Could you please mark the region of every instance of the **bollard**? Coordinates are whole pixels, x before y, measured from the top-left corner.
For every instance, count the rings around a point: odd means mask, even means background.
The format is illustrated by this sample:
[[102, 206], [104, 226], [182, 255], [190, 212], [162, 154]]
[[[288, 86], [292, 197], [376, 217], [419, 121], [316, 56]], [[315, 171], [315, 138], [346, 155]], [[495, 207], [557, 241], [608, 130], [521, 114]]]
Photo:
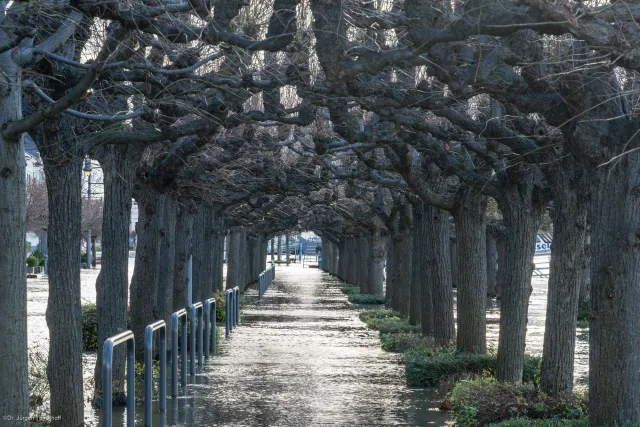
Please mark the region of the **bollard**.
[[191, 338], [190, 361], [190, 375], [195, 375], [195, 354], [196, 336], [195, 338], [196, 330], [196, 315], [198, 318], [198, 339], [199, 343], [198, 350], [198, 366], [202, 368], [203, 346], [203, 332], [202, 328], [203, 312], [203, 306], [201, 302], [191, 304], [190, 311]]
[[232, 323], [231, 319], [232, 313], [232, 290], [228, 289], [225, 293], [225, 322], [226, 320], [225, 329], [225, 336], [228, 338], [232, 330]]
[[182, 332], [181, 355], [182, 359], [181, 372], [181, 382], [182, 386], [186, 386], [187, 382], [187, 356], [186, 352], [187, 348], [187, 313], [186, 309], [182, 309], [172, 314], [172, 372], [171, 397], [177, 397], [178, 391], [178, 383], [177, 379], [178, 373], [178, 321], [180, 321]]
[[234, 296], [234, 317], [233, 315], [234, 326], [237, 326], [239, 323], [239, 302], [240, 296], [239, 287], [237, 286], [233, 288]]
[[162, 319], [149, 325], [145, 328], [144, 351], [144, 358], [145, 362], [144, 371], [144, 427], [152, 427], [152, 399], [153, 377], [152, 373], [153, 361], [153, 335], [156, 330], [159, 330], [160, 336], [160, 346], [159, 350], [160, 360], [160, 398], [159, 407], [161, 415], [166, 413], [166, 324]]
[[127, 343], [127, 401], [126, 405], [127, 411], [127, 427], [135, 427], [135, 348], [134, 335], [132, 331], [126, 331], [105, 340], [103, 348], [102, 374], [103, 396], [103, 427], [112, 427], [112, 412], [113, 408], [112, 397], [112, 376], [113, 348], [118, 345], [125, 342]]
[[[205, 360], [209, 360], [209, 355], [210, 349], [215, 356], [216, 352], [216, 302], [215, 298], [211, 298], [206, 300], [204, 304], [205, 338]], [[209, 326], [211, 323], [211, 331]]]

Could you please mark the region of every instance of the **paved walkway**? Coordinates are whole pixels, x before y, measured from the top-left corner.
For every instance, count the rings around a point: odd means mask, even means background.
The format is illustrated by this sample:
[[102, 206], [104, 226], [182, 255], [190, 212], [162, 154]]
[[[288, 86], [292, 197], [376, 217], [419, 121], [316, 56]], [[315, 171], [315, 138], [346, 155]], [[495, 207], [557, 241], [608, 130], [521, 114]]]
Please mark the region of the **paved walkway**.
[[[368, 330], [349, 306], [338, 282], [319, 270], [294, 265], [277, 267], [276, 281], [259, 304], [245, 307], [242, 312], [241, 324], [229, 339], [223, 339], [220, 352], [195, 378], [195, 383], [188, 386], [186, 396], [168, 402], [167, 426], [306, 426], [331, 425], [341, 426], [426, 425], [445, 425], [447, 415], [435, 409], [428, 399], [429, 393], [423, 390], [409, 390], [405, 385], [403, 366], [399, 363], [399, 356], [381, 351], [377, 332]], [[139, 408], [136, 419], [143, 414]], [[159, 418], [153, 425], [160, 425]]]

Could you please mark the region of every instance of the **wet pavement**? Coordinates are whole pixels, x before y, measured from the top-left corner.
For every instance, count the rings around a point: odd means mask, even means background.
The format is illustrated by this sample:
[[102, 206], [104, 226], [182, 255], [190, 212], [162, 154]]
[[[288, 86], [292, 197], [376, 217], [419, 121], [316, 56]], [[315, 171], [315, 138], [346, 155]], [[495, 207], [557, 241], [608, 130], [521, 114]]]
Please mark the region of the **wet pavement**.
[[[438, 410], [430, 398], [430, 391], [407, 389], [399, 356], [381, 351], [378, 333], [368, 329], [358, 318], [358, 312], [351, 309], [340, 289], [340, 283], [319, 270], [293, 265], [278, 267], [275, 281], [259, 305], [244, 306], [240, 325], [229, 339], [223, 339], [219, 353], [199, 372], [177, 399], [168, 399], [167, 425], [176, 426], [314, 426], [325, 425], [348, 426], [406, 425], [413, 426], [448, 424], [448, 414]], [[125, 413], [114, 414], [114, 425], [122, 425]], [[137, 407], [136, 419], [142, 421], [142, 407]], [[158, 416], [153, 425], [160, 425], [161, 421]], [[257, 294], [254, 288], [247, 295]]]

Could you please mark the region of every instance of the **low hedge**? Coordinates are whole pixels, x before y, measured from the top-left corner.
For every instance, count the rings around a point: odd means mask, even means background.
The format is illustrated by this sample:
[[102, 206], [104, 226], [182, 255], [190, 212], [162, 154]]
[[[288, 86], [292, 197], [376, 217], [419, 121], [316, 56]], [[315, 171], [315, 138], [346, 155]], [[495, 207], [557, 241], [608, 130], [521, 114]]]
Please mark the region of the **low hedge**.
[[399, 333], [393, 333], [381, 334], [380, 340], [381, 338], [382, 349], [389, 352], [403, 353], [415, 346], [426, 346], [431, 344], [428, 340], [418, 333], [412, 332], [401, 332]]
[[558, 426], [569, 427], [589, 427], [589, 422], [588, 418], [584, 418], [575, 420], [551, 419], [534, 419], [518, 417], [495, 424], [489, 424], [488, 427], [554, 427]]
[[[495, 376], [497, 363], [497, 356], [492, 353], [484, 354], [458, 353], [455, 348], [429, 348], [425, 346], [414, 346], [405, 353], [405, 372], [408, 386], [417, 387], [438, 387], [441, 382], [453, 378], [454, 380], [470, 376]], [[523, 377], [523, 382], [536, 384], [539, 375], [541, 358], [525, 355], [525, 363]]]
[[83, 351], [98, 351], [98, 332], [97, 309], [95, 304], [86, 304], [82, 306], [81, 316], [82, 326], [82, 335]]
[[346, 284], [341, 287], [341, 290], [344, 294], [348, 295], [352, 295], [359, 294], [360, 292], [360, 288], [356, 286]]
[[358, 293], [356, 294], [352, 294], [348, 295], [348, 302], [355, 304], [372, 304], [370, 305], [379, 304], [385, 304], [386, 300], [385, 296], [381, 295], [363, 294]]
[[507, 383], [500, 383], [492, 379], [483, 378], [478, 380], [468, 381], [461, 381], [456, 383], [450, 395], [450, 400], [456, 424], [462, 427], [470, 426], [483, 426], [498, 422], [502, 426], [527, 426], [584, 425], [588, 412], [586, 396], [577, 394], [551, 397], [541, 392], [536, 386], [529, 384], [516, 385]]

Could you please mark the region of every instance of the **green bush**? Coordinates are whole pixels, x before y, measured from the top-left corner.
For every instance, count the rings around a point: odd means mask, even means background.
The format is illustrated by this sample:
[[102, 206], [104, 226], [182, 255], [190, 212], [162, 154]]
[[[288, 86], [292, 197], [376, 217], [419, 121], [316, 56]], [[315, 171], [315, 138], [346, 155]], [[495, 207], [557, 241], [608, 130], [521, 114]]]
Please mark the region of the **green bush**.
[[359, 294], [352, 294], [348, 295], [348, 301], [354, 304], [385, 304], [386, 300], [385, 296], [381, 295], [362, 294], [358, 293]]
[[35, 267], [44, 266], [45, 261], [45, 257], [38, 249], [31, 254], [31, 256], [37, 259], [38, 260], [38, 264]]
[[405, 331], [400, 333], [392, 333], [382, 334], [380, 338], [382, 345], [382, 349], [389, 352], [402, 353], [415, 346], [427, 346], [428, 344], [427, 339], [421, 335], [413, 332], [406, 333]]
[[33, 256], [33, 254], [28, 257], [27, 256], [26, 262], [29, 267], [37, 267], [39, 264], [39, 262], [37, 258]]
[[81, 316], [82, 322], [82, 333], [83, 351], [98, 351], [98, 335], [97, 330], [98, 326], [97, 317], [97, 310], [95, 304], [86, 304], [82, 306], [82, 312]]
[[[437, 387], [442, 381], [454, 378], [454, 380], [467, 376], [480, 376], [484, 375], [495, 376], [497, 361], [497, 356], [492, 353], [484, 354], [458, 353], [455, 348], [440, 348], [436, 349], [423, 346], [414, 346], [405, 353], [405, 372], [408, 385], [418, 387]], [[540, 363], [540, 358], [526, 355], [523, 378], [524, 383], [535, 383], [539, 377]]]
[[342, 285], [341, 290], [342, 292], [347, 295], [351, 295], [358, 294], [360, 293], [360, 289], [359, 287], [347, 284], [343, 286]]
[[536, 419], [524, 418], [518, 417], [520, 418], [515, 418], [504, 421], [497, 424], [489, 424], [488, 427], [553, 427], [557, 426], [570, 427], [589, 427], [589, 421], [587, 417], [575, 420], [557, 419]]
[[226, 308], [226, 298], [224, 290], [215, 290], [213, 297], [216, 301], [216, 322], [219, 324], [224, 324], [226, 320], [225, 310]]
[[359, 317], [363, 322], [367, 323], [369, 320], [374, 319], [390, 318], [395, 317], [399, 318], [399, 314], [391, 310], [385, 309], [379, 310], [368, 310], [360, 312]]
[[407, 333], [420, 331], [420, 327], [416, 325], [411, 325], [405, 321], [401, 320], [397, 318], [386, 318], [382, 319], [372, 319], [367, 323], [370, 328], [376, 329], [382, 334], [398, 333], [403, 332]]
[[[469, 426], [483, 426], [510, 420], [507, 424], [499, 425], [522, 426], [539, 425], [544, 426], [565, 425], [565, 420], [578, 420], [583, 421], [588, 416], [587, 399], [581, 395], [570, 395], [551, 397], [544, 394], [536, 387], [530, 384], [517, 385], [506, 383], [500, 383], [492, 379], [483, 378], [478, 380], [457, 382], [450, 395], [450, 402], [457, 425], [462, 427]], [[563, 424], [555, 424], [561, 420]]]

